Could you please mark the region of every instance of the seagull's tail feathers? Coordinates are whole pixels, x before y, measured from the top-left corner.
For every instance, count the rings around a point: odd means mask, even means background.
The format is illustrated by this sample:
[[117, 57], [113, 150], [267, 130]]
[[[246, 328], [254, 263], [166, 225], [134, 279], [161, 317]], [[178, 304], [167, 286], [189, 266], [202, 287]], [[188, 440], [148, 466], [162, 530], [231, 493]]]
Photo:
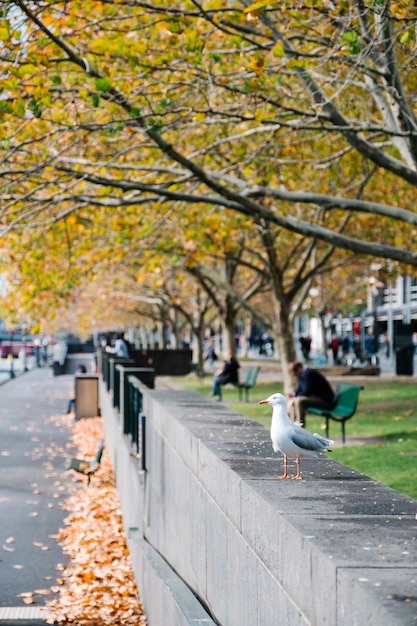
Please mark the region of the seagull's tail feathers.
[[317, 433], [313, 433], [315, 434], [313, 435], [318, 441], [324, 450], [330, 451], [329, 447], [334, 444], [334, 441], [323, 437]]

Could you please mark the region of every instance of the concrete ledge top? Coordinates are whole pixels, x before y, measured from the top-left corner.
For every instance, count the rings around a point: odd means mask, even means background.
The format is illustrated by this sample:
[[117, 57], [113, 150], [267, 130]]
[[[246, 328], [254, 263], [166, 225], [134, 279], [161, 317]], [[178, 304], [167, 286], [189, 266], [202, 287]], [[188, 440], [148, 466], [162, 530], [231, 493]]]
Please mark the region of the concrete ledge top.
[[[414, 518], [417, 534], [417, 501], [383, 485], [365, 475], [332, 460], [330, 453], [317, 459], [301, 459], [302, 481], [280, 480], [276, 478], [282, 471], [282, 455], [273, 451], [268, 429], [219, 403], [215, 403], [195, 392], [151, 390], [148, 394], [160, 403], [169, 405], [169, 412], [235, 472], [244, 480], [261, 489], [258, 481], [272, 481], [272, 485], [265, 486], [265, 497], [274, 498], [274, 493], [279, 495], [277, 503], [285, 503], [285, 510], [301, 502], [302, 514], [319, 506], [321, 512], [330, 508], [332, 514], [355, 515], [408, 515]], [[290, 473], [294, 470], [290, 461]]]

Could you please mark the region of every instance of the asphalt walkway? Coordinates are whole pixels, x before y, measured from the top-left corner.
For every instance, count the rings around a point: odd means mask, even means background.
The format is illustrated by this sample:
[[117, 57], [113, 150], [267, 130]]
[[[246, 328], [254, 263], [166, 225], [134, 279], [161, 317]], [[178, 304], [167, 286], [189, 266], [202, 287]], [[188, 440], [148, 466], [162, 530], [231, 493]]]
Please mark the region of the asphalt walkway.
[[73, 392], [74, 376], [54, 376], [51, 367], [33, 369], [1, 383], [0, 388], [0, 626], [32, 626], [45, 623], [41, 618], [40, 608], [51, 595], [46, 594], [59, 578], [62, 565], [67, 563], [67, 558], [54, 538], [67, 514], [61, 507], [70, 492], [71, 480], [65, 470], [66, 459], [74, 453], [70, 444], [71, 434], [65, 414], [68, 401]]

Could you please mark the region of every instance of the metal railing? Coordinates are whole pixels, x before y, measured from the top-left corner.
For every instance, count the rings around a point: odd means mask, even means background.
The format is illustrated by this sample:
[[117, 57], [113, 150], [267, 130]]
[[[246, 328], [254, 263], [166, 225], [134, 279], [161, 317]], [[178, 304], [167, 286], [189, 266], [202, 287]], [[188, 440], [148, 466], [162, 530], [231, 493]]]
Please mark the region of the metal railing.
[[143, 410], [143, 384], [139, 379], [132, 375], [128, 377], [128, 401], [124, 411], [123, 420], [123, 433], [130, 439], [130, 443], [134, 451], [141, 459], [141, 469], [146, 470], [145, 443], [145, 431], [146, 419]]
[[153, 389], [155, 382], [155, 369], [147, 367], [137, 367], [134, 359], [120, 359], [111, 354], [101, 353], [98, 361], [100, 370], [106, 389], [111, 397], [114, 409], [119, 413], [122, 431], [127, 438], [133, 453], [141, 459], [141, 468], [145, 470], [145, 427], [146, 419], [143, 413], [143, 393], [145, 388]]

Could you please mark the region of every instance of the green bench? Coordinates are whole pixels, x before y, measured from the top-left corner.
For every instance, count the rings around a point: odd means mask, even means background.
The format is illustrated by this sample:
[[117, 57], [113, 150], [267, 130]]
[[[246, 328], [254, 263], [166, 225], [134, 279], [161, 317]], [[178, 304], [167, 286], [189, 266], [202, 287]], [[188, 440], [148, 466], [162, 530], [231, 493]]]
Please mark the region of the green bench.
[[90, 461], [82, 459], [72, 458], [70, 460], [67, 467], [67, 470], [73, 470], [88, 476], [87, 484], [90, 485], [91, 475], [93, 474], [99, 469], [103, 452], [105, 447], [104, 443], [105, 442], [101, 440], [95, 457]]
[[242, 400], [243, 392], [245, 392], [245, 398], [246, 402], [249, 402], [249, 394], [250, 390], [255, 386], [260, 368], [259, 366], [252, 366], [248, 368], [245, 379], [244, 381], [239, 383], [236, 385], [238, 389], [239, 393], [239, 400]]
[[313, 407], [308, 407], [308, 413], [325, 417], [326, 421], [326, 437], [329, 437], [329, 420], [337, 421], [341, 423], [341, 433], [342, 443], [345, 443], [345, 422], [353, 417], [356, 412], [358, 404], [360, 391], [365, 387], [357, 385], [352, 385], [345, 383], [340, 383], [336, 389], [337, 397], [337, 402], [333, 409], [329, 410], [321, 409]]

